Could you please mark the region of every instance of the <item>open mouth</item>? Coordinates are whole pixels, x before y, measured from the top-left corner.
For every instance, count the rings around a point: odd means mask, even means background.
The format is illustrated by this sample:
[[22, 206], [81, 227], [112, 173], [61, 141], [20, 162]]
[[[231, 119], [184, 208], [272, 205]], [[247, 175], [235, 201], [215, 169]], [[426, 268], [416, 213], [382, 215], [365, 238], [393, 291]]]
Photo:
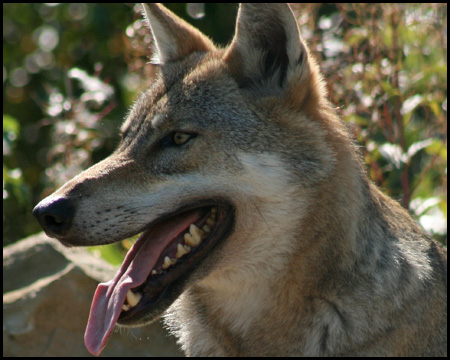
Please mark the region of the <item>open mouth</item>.
[[220, 240], [228, 236], [232, 230], [234, 222], [234, 211], [232, 206], [226, 203], [211, 202], [201, 205], [191, 206], [179, 210], [172, 214], [164, 216], [151, 224], [139, 238], [127, 254], [123, 263], [113, 280], [98, 285], [92, 304], [85, 336], [85, 343], [87, 348], [92, 354], [97, 355], [103, 350], [116, 323], [124, 325], [135, 325], [147, 323], [160, 316], [182, 292], [187, 279]]

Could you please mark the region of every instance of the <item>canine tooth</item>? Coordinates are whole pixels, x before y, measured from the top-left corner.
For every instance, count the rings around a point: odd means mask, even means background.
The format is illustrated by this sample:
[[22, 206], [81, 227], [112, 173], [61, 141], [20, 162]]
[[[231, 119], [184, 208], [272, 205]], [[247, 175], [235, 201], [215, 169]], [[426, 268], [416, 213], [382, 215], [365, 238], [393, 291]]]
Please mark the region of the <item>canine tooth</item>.
[[131, 307], [129, 305], [125, 304], [123, 304], [122, 309], [122, 310], [126, 311], [130, 310]]
[[190, 247], [186, 245], [178, 244], [177, 247], [176, 258], [178, 259], [182, 257], [186, 254], [190, 252], [191, 248]]
[[162, 268], [163, 269], [165, 270], [177, 262], [177, 260], [176, 259], [172, 259], [167, 256], [164, 258], [164, 262]]
[[201, 243], [201, 239], [197, 237], [192, 236], [190, 233], [187, 233], [184, 235], [185, 243], [188, 245], [192, 247], [196, 247]]
[[126, 297], [128, 304], [131, 307], [133, 307], [137, 305], [142, 297], [142, 294], [140, 293], [134, 293], [130, 290], [128, 290]]

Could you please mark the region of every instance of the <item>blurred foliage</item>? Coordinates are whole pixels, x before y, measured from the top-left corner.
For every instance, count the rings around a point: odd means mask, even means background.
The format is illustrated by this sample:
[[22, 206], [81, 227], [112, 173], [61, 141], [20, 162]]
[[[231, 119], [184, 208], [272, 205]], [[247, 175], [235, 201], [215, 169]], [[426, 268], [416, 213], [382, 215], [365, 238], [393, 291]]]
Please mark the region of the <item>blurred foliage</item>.
[[[118, 141], [118, 127], [137, 93], [150, 84], [154, 73], [153, 66], [147, 64], [151, 55], [152, 39], [141, 18], [140, 5], [108, 4], [16, 4], [3, 4], [3, 231], [4, 245], [41, 230], [31, 214], [33, 206], [67, 180], [112, 152]], [[361, 146], [372, 180], [408, 208], [431, 235], [446, 245], [447, 227], [447, 4], [352, 4], [346, 5], [292, 4], [304, 37], [319, 62], [325, 75], [330, 96]], [[217, 43], [224, 45], [230, 41], [234, 31], [237, 6], [229, 4], [168, 4], [169, 8], [208, 35]], [[132, 241], [95, 249], [113, 263], [120, 263], [123, 251], [131, 247]]]
[[331, 5], [313, 4], [290, 4], [298, 18], [303, 35], [320, 64], [327, 81], [329, 95], [361, 146], [371, 179], [388, 194], [409, 209], [422, 226], [436, 239], [446, 245], [447, 241], [447, 4], [376, 4], [364, 3]]

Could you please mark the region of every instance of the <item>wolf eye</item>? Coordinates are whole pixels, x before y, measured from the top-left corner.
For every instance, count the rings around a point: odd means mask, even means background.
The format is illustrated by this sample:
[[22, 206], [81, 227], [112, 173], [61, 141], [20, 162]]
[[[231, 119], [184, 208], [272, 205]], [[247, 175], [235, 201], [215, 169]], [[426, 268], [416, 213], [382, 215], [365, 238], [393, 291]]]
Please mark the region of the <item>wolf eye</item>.
[[177, 145], [182, 145], [188, 141], [193, 136], [190, 134], [180, 132], [176, 132], [174, 133], [173, 134], [173, 142]]
[[173, 132], [162, 139], [161, 144], [163, 147], [174, 146], [179, 146], [183, 145], [188, 142], [191, 138], [195, 136], [195, 134], [191, 134], [182, 132]]

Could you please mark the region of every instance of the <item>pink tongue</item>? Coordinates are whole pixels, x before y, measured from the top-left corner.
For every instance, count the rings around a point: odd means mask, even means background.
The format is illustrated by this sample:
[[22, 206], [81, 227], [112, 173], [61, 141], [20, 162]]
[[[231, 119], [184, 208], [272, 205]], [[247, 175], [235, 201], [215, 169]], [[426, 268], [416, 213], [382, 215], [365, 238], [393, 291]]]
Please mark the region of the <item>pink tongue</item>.
[[191, 212], [183, 218], [179, 216], [166, 221], [158, 226], [142, 234], [126, 255], [125, 259], [114, 279], [108, 282], [99, 284], [95, 293], [85, 334], [85, 344], [89, 352], [94, 355], [99, 355], [105, 346], [110, 336], [122, 310], [128, 290], [142, 285], [146, 280], [161, 254], [170, 242], [188, 229], [189, 225], [195, 222], [199, 217], [198, 212]]

